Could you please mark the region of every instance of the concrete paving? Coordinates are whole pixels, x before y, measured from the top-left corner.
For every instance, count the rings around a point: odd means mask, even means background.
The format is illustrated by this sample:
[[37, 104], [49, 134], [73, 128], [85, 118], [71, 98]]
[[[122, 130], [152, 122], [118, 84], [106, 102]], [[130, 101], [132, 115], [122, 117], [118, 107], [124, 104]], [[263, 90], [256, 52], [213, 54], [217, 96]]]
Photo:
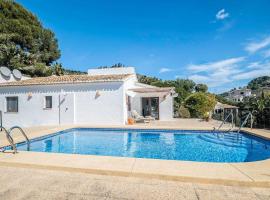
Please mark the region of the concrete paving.
[[180, 200], [184, 199], [191, 200], [207, 200], [211, 199], [216, 200], [270, 200], [270, 188], [237, 187], [208, 184], [188, 183], [176, 181], [170, 181], [129, 177], [108, 176], [50, 170], [45, 170], [14, 167], [6, 167], [0, 166], [0, 199], [3, 200], [54, 200], [92, 199], [101, 200], [125, 199], [148, 200], [153, 199], [158, 200], [175, 199]]

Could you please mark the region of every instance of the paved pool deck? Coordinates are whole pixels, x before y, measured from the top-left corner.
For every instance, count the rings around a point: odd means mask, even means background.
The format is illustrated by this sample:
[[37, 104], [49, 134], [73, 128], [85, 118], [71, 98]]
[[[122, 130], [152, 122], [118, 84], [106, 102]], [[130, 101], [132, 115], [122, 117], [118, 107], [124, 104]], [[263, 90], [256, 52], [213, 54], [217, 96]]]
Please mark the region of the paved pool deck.
[[[234, 186], [263, 187], [270, 187], [270, 159], [262, 161], [243, 163], [213, 163], [185, 161], [163, 160], [119, 157], [99, 156], [52, 153], [34, 152], [28, 152], [20, 151], [17, 155], [9, 152], [4, 153], [0, 153], [0, 166], [5, 167], [10, 167], [30, 169], [41, 169], [92, 174], [126, 177], [132, 177], [148, 179], [156, 179], [197, 183], [217, 184]], [[156, 122], [149, 124], [138, 124], [131, 126], [106, 126], [114, 128], [135, 128], [182, 129], [205, 130], [211, 130], [219, 125], [218, 121], [205, 122], [195, 119], [183, 119], [170, 122]], [[70, 128], [79, 127], [93, 127], [86, 125], [81, 126], [50, 126], [26, 128], [25, 131], [30, 138], [34, 138]], [[266, 138], [270, 138], [270, 130], [244, 129], [247, 131]], [[19, 134], [14, 132], [14, 140], [20, 142], [23, 138]], [[0, 137], [1, 145], [7, 145], [3, 133]], [[223, 128], [228, 131], [228, 126]]]
[[227, 186], [211, 184], [191, 183], [175, 181], [130, 177], [112, 176], [73, 172], [26, 168], [10, 167], [0, 166], [0, 199], [3, 200], [86, 200], [171, 200], [270, 200], [270, 188], [266, 188], [235, 186]]

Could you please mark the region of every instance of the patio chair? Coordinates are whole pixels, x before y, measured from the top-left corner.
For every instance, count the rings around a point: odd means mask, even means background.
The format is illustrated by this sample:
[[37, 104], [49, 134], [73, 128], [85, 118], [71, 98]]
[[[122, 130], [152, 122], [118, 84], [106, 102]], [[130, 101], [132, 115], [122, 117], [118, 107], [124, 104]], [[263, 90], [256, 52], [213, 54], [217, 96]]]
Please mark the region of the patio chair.
[[148, 123], [155, 120], [156, 119], [151, 116], [148, 116], [144, 117], [138, 114], [136, 110], [132, 110], [131, 114], [133, 119], [136, 121], [134, 122], [139, 122]]

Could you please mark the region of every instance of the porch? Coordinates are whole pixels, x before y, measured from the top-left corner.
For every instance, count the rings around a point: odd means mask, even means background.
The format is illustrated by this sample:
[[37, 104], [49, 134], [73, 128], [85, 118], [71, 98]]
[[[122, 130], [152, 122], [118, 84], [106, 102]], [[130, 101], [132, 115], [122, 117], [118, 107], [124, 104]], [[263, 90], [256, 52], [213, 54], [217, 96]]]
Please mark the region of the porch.
[[132, 117], [132, 112], [135, 111], [140, 115], [144, 117], [150, 116], [155, 119], [158, 120], [169, 121], [173, 119], [173, 98], [177, 96], [176, 95], [174, 91], [174, 88], [168, 87], [169, 88], [149, 87], [143, 87], [145, 88], [140, 88], [130, 89], [127, 93], [127, 103], [128, 117]]

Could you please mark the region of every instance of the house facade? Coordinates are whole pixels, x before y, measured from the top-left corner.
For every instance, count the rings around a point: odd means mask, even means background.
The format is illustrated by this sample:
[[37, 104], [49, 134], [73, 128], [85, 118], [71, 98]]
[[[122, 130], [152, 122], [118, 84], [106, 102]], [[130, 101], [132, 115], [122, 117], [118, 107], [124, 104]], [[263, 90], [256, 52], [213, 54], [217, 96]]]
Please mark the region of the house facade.
[[236, 89], [229, 92], [227, 97], [226, 98], [231, 101], [236, 102], [243, 102], [244, 98], [247, 97], [251, 97], [252, 95], [252, 93], [251, 89], [245, 88], [241, 88], [243, 89]]
[[84, 125], [122, 125], [126, 124], [133, 110], [143, 116], [151, 116], [158, 120], [171, 120], [173, 117], [173, 99], [175, 95], [174, 88], [161, 88], [139, 83], [134, 68], [129, 67], [125, 68], [90, 69], [87, 75], [71, 75], [42, 77], [22, 80], [4, 81], [0, 83], [0, 110], [2, 113], [2, 120], [3, 126], [8, 127], [16, 125], [23, 127], [46, 125], [65, 125], [69, 124]]

